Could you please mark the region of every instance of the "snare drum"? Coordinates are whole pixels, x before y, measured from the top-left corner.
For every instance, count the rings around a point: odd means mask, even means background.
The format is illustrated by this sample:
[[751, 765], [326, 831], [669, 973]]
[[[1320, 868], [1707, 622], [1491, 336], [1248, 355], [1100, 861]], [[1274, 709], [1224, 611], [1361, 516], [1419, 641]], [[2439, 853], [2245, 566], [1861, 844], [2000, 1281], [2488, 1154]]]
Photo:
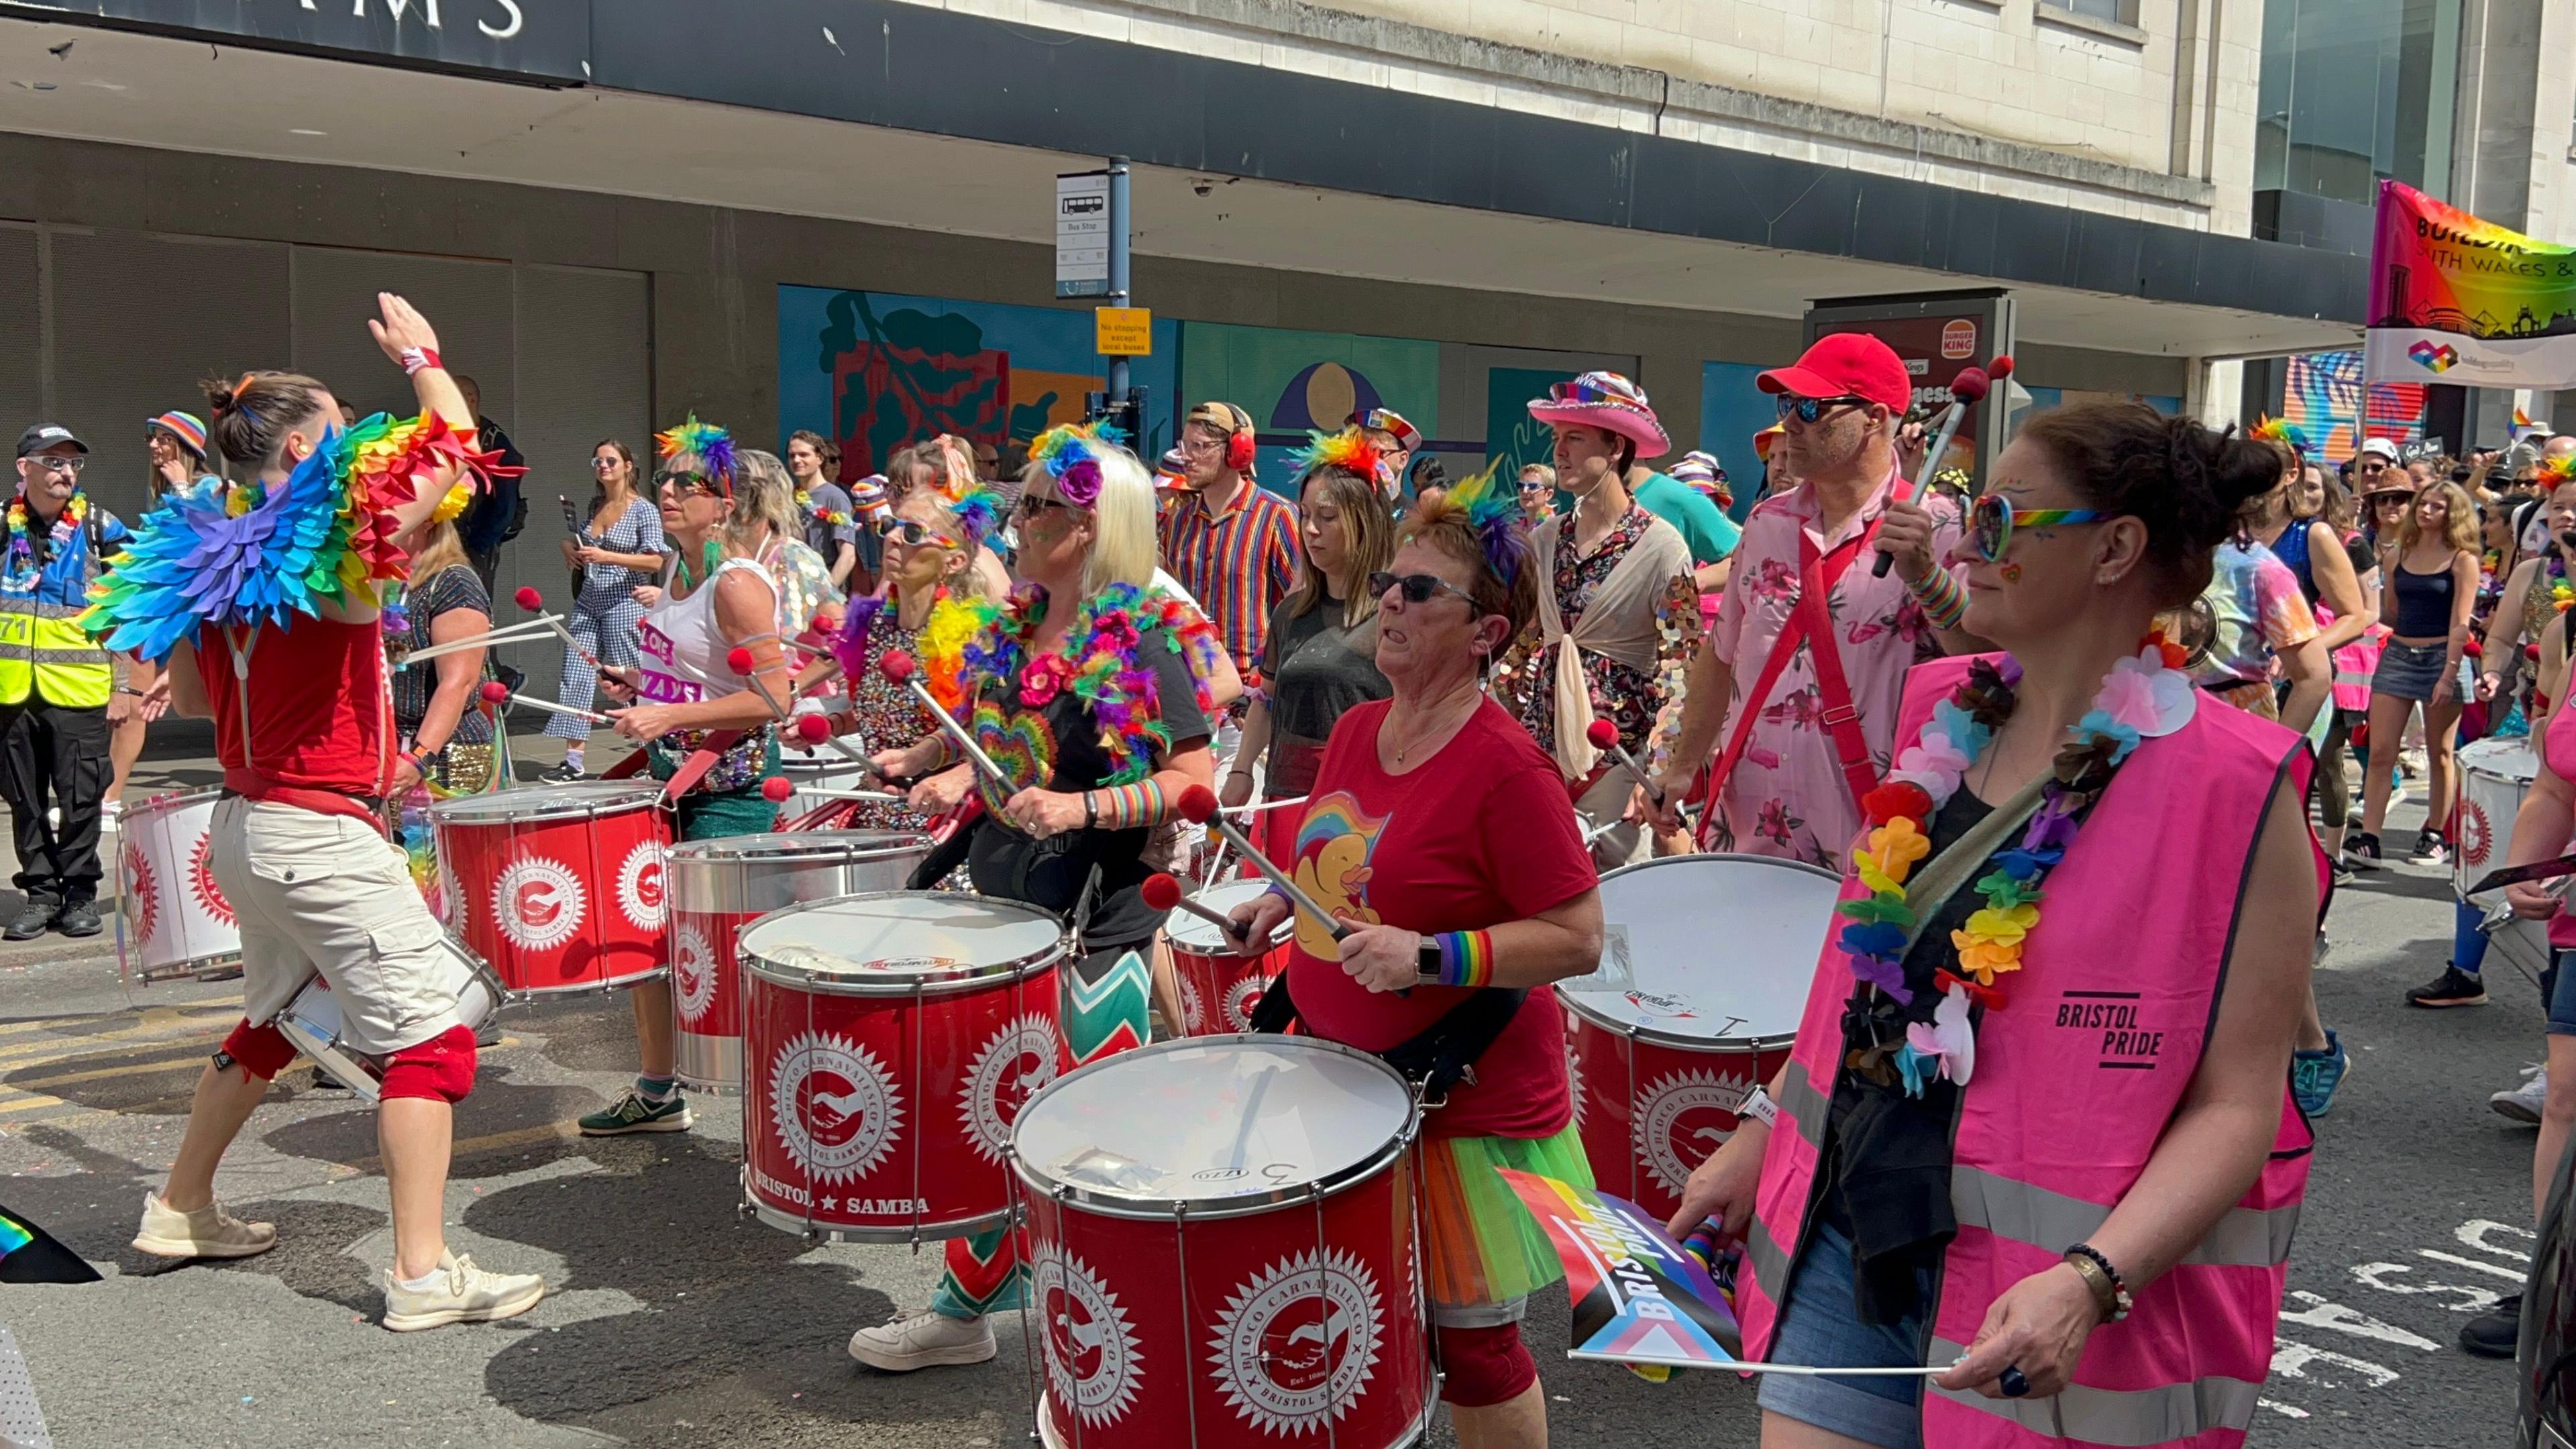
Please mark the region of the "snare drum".
[[824, 792], [872, 791], [882, 789], [867, 771], [826, 744], [813, 755], [782, 754], [781, 771], [791, 784], [791, 793], [783, 807], [784, 818], [793, 821], [827, 804], [836, 803], [833, 796]]
[[1415, 1442], [1428, 1428], [1435, 1402], [1415, 1191], [1417, 1110], [1402, 1076], [1367, 1053], [1310, 1037], [1264, 1036], [1163, 1042], [1084, 1068], [1038, 1094], [1021, 1113], [1011, 1145], [1028, 1221], [1031, 1313], [1040, 1327], [1047, 1386], [1037, 1424], [1050, 1449], [1189, 1444], [1200, 1449], [1383, 1449]]
[[2477, 880], [2507, 864], [2514, 821], [2537, 772], [2537, 758], [2528, 738], [2481, 740], [2458, 749], [2461, 785], [2454, 858], [2454, 888], [2464, 900]]
[[[342, 1015], [328, 982], [317, 972], [271, 1023], [306, 1056], [323, 1066], [336, 1080], [371, 1104], [380, 1097], [383, 1068], [381, 1058], [358, 1051], [344, 1043]], [[504, 998], [500, 979], [451, 936], [444, 938], [443, 962], [448, 982], [456, 991], [461, 1024], [477, 1032], [498, 1013]]]
[[[1272, 978], [1287, 967], [1289, 939], [1281, 936], [1273, 949], [1256, 959], [1233, 954], [1231, 942], [1217, 926], [1191, 913], [1175, 908], [1166, 926], [1182, 1010], [1181, 1035], [1199, 1036], [1250, 1031], [1252, 1014]], [[1268, 891], [1268, 882], [1259, 879], [1226, 881], [1195, 894], [1194, 899], [1223, 915]]]
[[738, 932], [761, 916], [786, 907], [848, 895], [900, 889], [932, 844], [927, 837], [893, 832], [854, 831], [751, 835], [685, 842], [671, 848], [667, 869], [671, 910], [669, 948], [675, 1016], [676, 1076], [689, 1089], [726, 1095], [739, 1092], [742, 1082], [741, 982], [735, 954]]
[[594, 781], [450, 799], [430, 807], [451, 929], [493, 968], [512, 999], [631, 985], [665, 975], [665, 861], [672, 828], [657, 784]]
[[1602, 972], [1557, 984], [1569, 1021], [1569, 1063], [1575, 1116], [1598, 1186], [1662, 1217], [1677, 1211], [1688, 1174], [1738, 1126], [1736, 1111], [1755, 1084], [1766, 1082], [1788, 1058], [1839, 892], [1839, 877], [1815, 866], [1768, 857], [1722, 854], [1669, 857], [1617, 869], [1600, 878], [1606, 941]]
[[1030, 905], [952, 893], [885, 892], [802, 905], [765, 916], [740, 932], [736, 950], [744, 981], [744, 1183], [750, 1210], [772, 1226], [834, 1240], [905, 1242], [965, 1235], [1004, 1223], [1012, 1200], [1003, 1164], [1010, 1129], [1025, 1101], [1071, 1065], [1059, 1023], [1058, 972], [1071, 946], [1058, 918]]
[[240, 941], [234, 913], [213, 876], [209, 856], [212, 821], [221, 791], [205, 790], [152, 798], [124, 812], [118, 828], [122, 887], [118, 897], [120, 974], [129, 982], [152, 983], [187, 977], [207, 979], [239, 972]]

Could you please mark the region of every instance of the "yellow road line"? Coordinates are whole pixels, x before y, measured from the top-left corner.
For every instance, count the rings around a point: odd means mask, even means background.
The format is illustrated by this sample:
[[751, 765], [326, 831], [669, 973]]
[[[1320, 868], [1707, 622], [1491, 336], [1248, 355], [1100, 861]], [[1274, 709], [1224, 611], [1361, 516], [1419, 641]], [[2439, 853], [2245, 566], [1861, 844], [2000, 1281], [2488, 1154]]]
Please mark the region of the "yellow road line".
[[125, 1076], [146, 1074], [186, 1067], [200, 1067], [208, 1060], [202, 1053], [180, 1057], [0, 1082], [0, 1101], [31, 1088], [53, 1086]]
[[213, 1022], [238, 1017], [240, 1010], [236, 1004], [215, 1015], [183, 1015], [173, 1008], [153, 1008], [132, 1025], [101, 1032], [14, 1044], [0, 1049], [0, 1063], [34, 1057], [96, 1054], [102, 1045], [124, 1042], [146, 1042], [199, 1030]]

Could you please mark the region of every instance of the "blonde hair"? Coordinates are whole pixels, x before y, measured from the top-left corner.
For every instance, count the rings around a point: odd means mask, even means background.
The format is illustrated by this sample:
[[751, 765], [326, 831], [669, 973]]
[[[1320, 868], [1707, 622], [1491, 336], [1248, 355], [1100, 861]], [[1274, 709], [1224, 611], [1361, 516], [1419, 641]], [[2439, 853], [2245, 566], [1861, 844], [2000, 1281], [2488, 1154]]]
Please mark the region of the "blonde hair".
[[[1309, 490], [1320, 487], [1339, 513], [1346, 540], [1350, 574], [1342, 611], [1344, 628], [1355, 626], [1376, 612], [1379, 600], [1367, 590], [1366, 581], [1371, 573], [1384, 570], [1395, 551], [1396, 523], [1388, 504], [1373, 481], [1339, 467], [1321, 467], [1311, 470], [1298, 486], [1301, 506]], [[1302, 585], [1286, 599], [1291, 617], [1304, 617], [1329, 599], [1329, 582], [1309, 551], [1300, 546]]]
[[408, 587], [417, 590], [446, 570], [469, 562], [459, 531], [453, 519], [429, 525], [421, 532], [409, 564]]
[[935, 488], [922, 488], [911, 492], [893, 506], [895, 516], [900, 517], [906, 508], [925, 507], [936, 517], [939, 527], [963, 546], [947, 550], [963, 562], [959, 568], [943, 576], [942, 584], [954, 598], [983, 598], [989, 595], [979, 564], [981, 543], [969, 540], [961, 520], [946, 498]]
[[[1156, 509], [1150, 474], [1133, 453], [1123, 448], [1094, 445], [1092, 453], [1099, 465], [1101, 488], [1092, 506], [1094, 537], [1087, 554], [1081, 587], [1086, 598], [1095, 596], [1114, 582], [1143, 588], [1150, 584], [1157, 560]], [[1043, 460], [1033, 459], [1022, 469], [1022, 490], [1042, 481], [1054, 482]]]
[[2422, 539], [2417, 509], [2427, 494], [2440, 493], [2446, 502], [2445, 541], [2452, 551], [2476, 554], [2480, 543], [2480, 519], [2477, 505], [2460, 486], [2445, 479], [2425, 485], [2414, 494], [2399, 532], [2401, 550], [2412, 550]]
[[738, 449], [734, 485], [735, 509], [725, 529], [728, 547], [740, 554], [751, 554], [760, 546], [759, 525], [766, 524], [771, 532], [783, 539], [801, 539], [803, 535], [794, 515], [794, 482], [783, 461], [774, 454], [754, 449]]

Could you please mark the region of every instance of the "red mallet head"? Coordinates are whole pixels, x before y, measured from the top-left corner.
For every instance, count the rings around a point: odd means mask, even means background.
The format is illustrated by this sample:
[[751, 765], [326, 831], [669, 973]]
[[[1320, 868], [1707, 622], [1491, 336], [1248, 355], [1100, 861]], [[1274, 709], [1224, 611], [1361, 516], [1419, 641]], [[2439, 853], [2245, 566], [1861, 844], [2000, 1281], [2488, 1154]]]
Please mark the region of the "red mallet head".
[[748, 648], [738, 646], [730, 650], [726, 658], [727, 666], [734, 673], [747, 676], [754, 671], [754, 657]]
[[796, 734], [804, 743], [820, 745], [832, 736], [832, 725], [825, 716], [817, 714], [806, 714], [798, 717], [795, 727]]
[[484, 682], [480, 690], [481, 697], [486, 703], [501, 704], [508, 702], [510, 692], [506, 684], [498, 680]]
[[1586, 736], [1589, 742], [1596, 750], [1608, 751], [1619, 743], [1619, 733], [1614, 723], [1605, 719], [1596, 719], [1587, 727]]
[[1141, 898], [1150, 910], [1166, 912], [1176, 908], [1182, 898], [1182, 891], [1176, 879], [1167, 873], [1156, 873], [1148, 877], [1141, 885]]
[[766, 800], [773, 803], [784, 803], [793, 792], [793, 785], [785, 776], [774, 776], [762, 782], [761, 793]]
[[880, 673], [890, 682], [900, 686], [908, 682], [916, 671], [916, 662], [907, 652], [900, 650], [889, 650], [879, 658], [878, 666]]
[[1991, 388], [1991, 377], [1984, 371], [1973, 366], [1961, 370], [1953, 379], [1949, 386], [1954, 399], [1962, 403], [1972, 405], [1982, 401], [1988, 394]]
[[2014, 359], [2009, 355], [1999, 355], [1992, 359], [1985, 370], [1992, 379], [1999, 381], [2009, 376], [2014, 369]]
[[1216, 814], [1218, 806], [1217, 797], [1211, 789], [1202, 785], [1192, 785], [1183, 791], [1175, 807], [1183, 818], [1194, 824], [1204, 824]]
[[515, 601], [520, 608], [533, 611], [541, 609], [544, 602], [541, 592], [533, 586], [522, 586], [515, 593]]

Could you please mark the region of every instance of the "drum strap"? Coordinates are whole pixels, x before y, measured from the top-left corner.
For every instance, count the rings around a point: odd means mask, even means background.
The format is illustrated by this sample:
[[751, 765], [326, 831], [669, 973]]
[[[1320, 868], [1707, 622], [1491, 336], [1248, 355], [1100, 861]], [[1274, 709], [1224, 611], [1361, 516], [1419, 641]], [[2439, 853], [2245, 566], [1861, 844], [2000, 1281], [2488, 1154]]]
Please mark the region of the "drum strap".
[[[1529, 992], [1518, 988], [1484, 988], [1475, 990], [1417, 1035], [1376, 1054], [1417, 1087], [1427, 1107], [1437, 1107], [1458, 1082], [1474, 1080], [1473, 1065], [1513, 1022]], [[1283, 1034], [1299, 1021], [1285, 971], [1273, 978], [1251, 1018], [1251, 1030], [1262, 1033]]]

